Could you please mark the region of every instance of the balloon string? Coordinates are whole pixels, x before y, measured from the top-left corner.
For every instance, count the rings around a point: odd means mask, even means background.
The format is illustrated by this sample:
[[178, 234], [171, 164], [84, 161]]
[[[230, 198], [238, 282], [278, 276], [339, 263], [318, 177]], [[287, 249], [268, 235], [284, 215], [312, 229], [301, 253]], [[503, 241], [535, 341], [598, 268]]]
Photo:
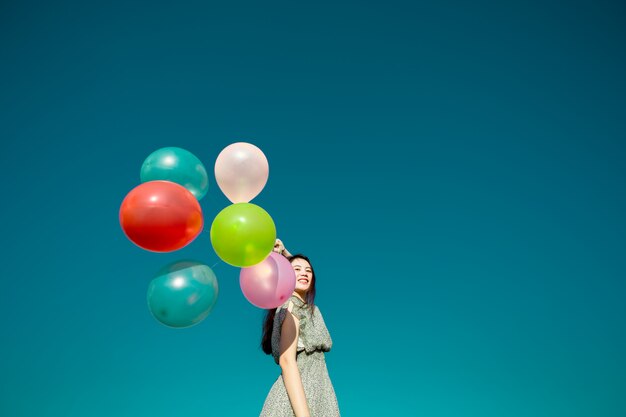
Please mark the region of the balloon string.
[[[216, 262], [211, 268], [212, 269], [214, 269], [217, 265], [221, 263], [220, 261]], [[202, 233], [210, 233], [210, 231], [207, 231], [205, 228], [204, 230], [203, 228]]]

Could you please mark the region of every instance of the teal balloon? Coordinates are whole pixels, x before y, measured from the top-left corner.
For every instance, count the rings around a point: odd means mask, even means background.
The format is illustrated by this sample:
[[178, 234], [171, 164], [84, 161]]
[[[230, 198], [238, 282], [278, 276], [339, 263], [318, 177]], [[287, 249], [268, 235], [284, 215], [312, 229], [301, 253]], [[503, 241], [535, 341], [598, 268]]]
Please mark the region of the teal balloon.
[[149, 285], [147, 296], [149, 309], [156, 320], [169, 327], [180, 328], [189, 327], [199, 323], [207, 317], [215, 305], [218, 295], [218, 283], [214, 272], [206, 265], [193, 261], [178, 261], [168, 265], [158, 272]]
[[200, 160], [190, 152], [184, 149], [176, 147], [166, 147], [157, 150], [150, 154], [142, 164], [140, 176], [142, 183], [157, 180], [161, 180], [170, 181], [181, 185], [188, 189], [198, 200], [202, 199], [206, 194], [208, 190], [208, 177], [206, 169]]

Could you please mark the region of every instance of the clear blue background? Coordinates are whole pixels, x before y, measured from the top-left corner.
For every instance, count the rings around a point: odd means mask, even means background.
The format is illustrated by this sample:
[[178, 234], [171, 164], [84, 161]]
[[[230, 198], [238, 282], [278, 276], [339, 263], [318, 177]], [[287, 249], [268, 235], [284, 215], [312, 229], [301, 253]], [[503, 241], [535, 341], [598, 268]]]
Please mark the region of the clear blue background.
[[[258, 349], [263, 312], [249, 304], [239, 290], [237, 269], [218, 261], [207, 234], [214, 216], [228, 204], [211, 175], [210, 192], [202, 201], [206, 231], [188, 247], [169, 255], [144, 252], [126, 239], [118, 224], [118, 209], [125, 194], [138, 184], [142, 160], [161, 146], [182, 146], [198, 156], [212, 174], [215, 158], [228, 143], [248, 140], [263, 149], [270, 163], [270, 181], [255, 202], [270, 212], [288, 249], [309, 254], [318, 274], [318, 302], [335, 343], [327, 359], [343, 416], [513, 417], [626, 416], [626, 186], [626, 7], [622, 1], [575, 2], [285, 2], [70, 2], [3, 1], [0, 7], [0, 161], [2, 169], [2, 273], [0, 277], [0, 415], [10, 417], [256, 416], [280, 369]], [[187, 330], [172, 330], [154, 321], [147, 308], [146, 291], [151, 278], [164, 264], [188, 257], [215, 267], [221, 291], [215, 309], [205, 321]]]

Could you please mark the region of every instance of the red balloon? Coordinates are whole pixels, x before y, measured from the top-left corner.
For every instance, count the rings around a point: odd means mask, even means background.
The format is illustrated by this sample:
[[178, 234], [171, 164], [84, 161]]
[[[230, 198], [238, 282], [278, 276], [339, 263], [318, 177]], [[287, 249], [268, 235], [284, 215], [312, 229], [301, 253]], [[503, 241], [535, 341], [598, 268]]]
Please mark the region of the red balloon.
[[153, 252], [169, 252], [177, 250], [185, 246], [195, 239], [203, 228], [203, 217], [200, 205], [197, 200], [189, 190], [179, 184], [168, 181], [150, 181], [137, 186], [127, 194], [121, 205], [119, 215], [121, 227], [128, 238], [139, 247]]

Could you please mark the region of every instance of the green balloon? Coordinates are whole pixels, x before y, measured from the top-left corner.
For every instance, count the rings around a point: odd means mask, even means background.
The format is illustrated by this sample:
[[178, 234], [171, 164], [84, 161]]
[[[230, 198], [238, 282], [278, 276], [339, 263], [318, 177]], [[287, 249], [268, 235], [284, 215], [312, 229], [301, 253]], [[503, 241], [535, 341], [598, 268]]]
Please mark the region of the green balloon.
[[236, 267], [248, 267], [260, 263], [272, 252], [276, 238], [276, 227], [271, 217], [263, 208], [251, 203], [237, 203], [224, 208], [215, 218], [210, 229], [211, 242], [216, 254], [225, 262]]

